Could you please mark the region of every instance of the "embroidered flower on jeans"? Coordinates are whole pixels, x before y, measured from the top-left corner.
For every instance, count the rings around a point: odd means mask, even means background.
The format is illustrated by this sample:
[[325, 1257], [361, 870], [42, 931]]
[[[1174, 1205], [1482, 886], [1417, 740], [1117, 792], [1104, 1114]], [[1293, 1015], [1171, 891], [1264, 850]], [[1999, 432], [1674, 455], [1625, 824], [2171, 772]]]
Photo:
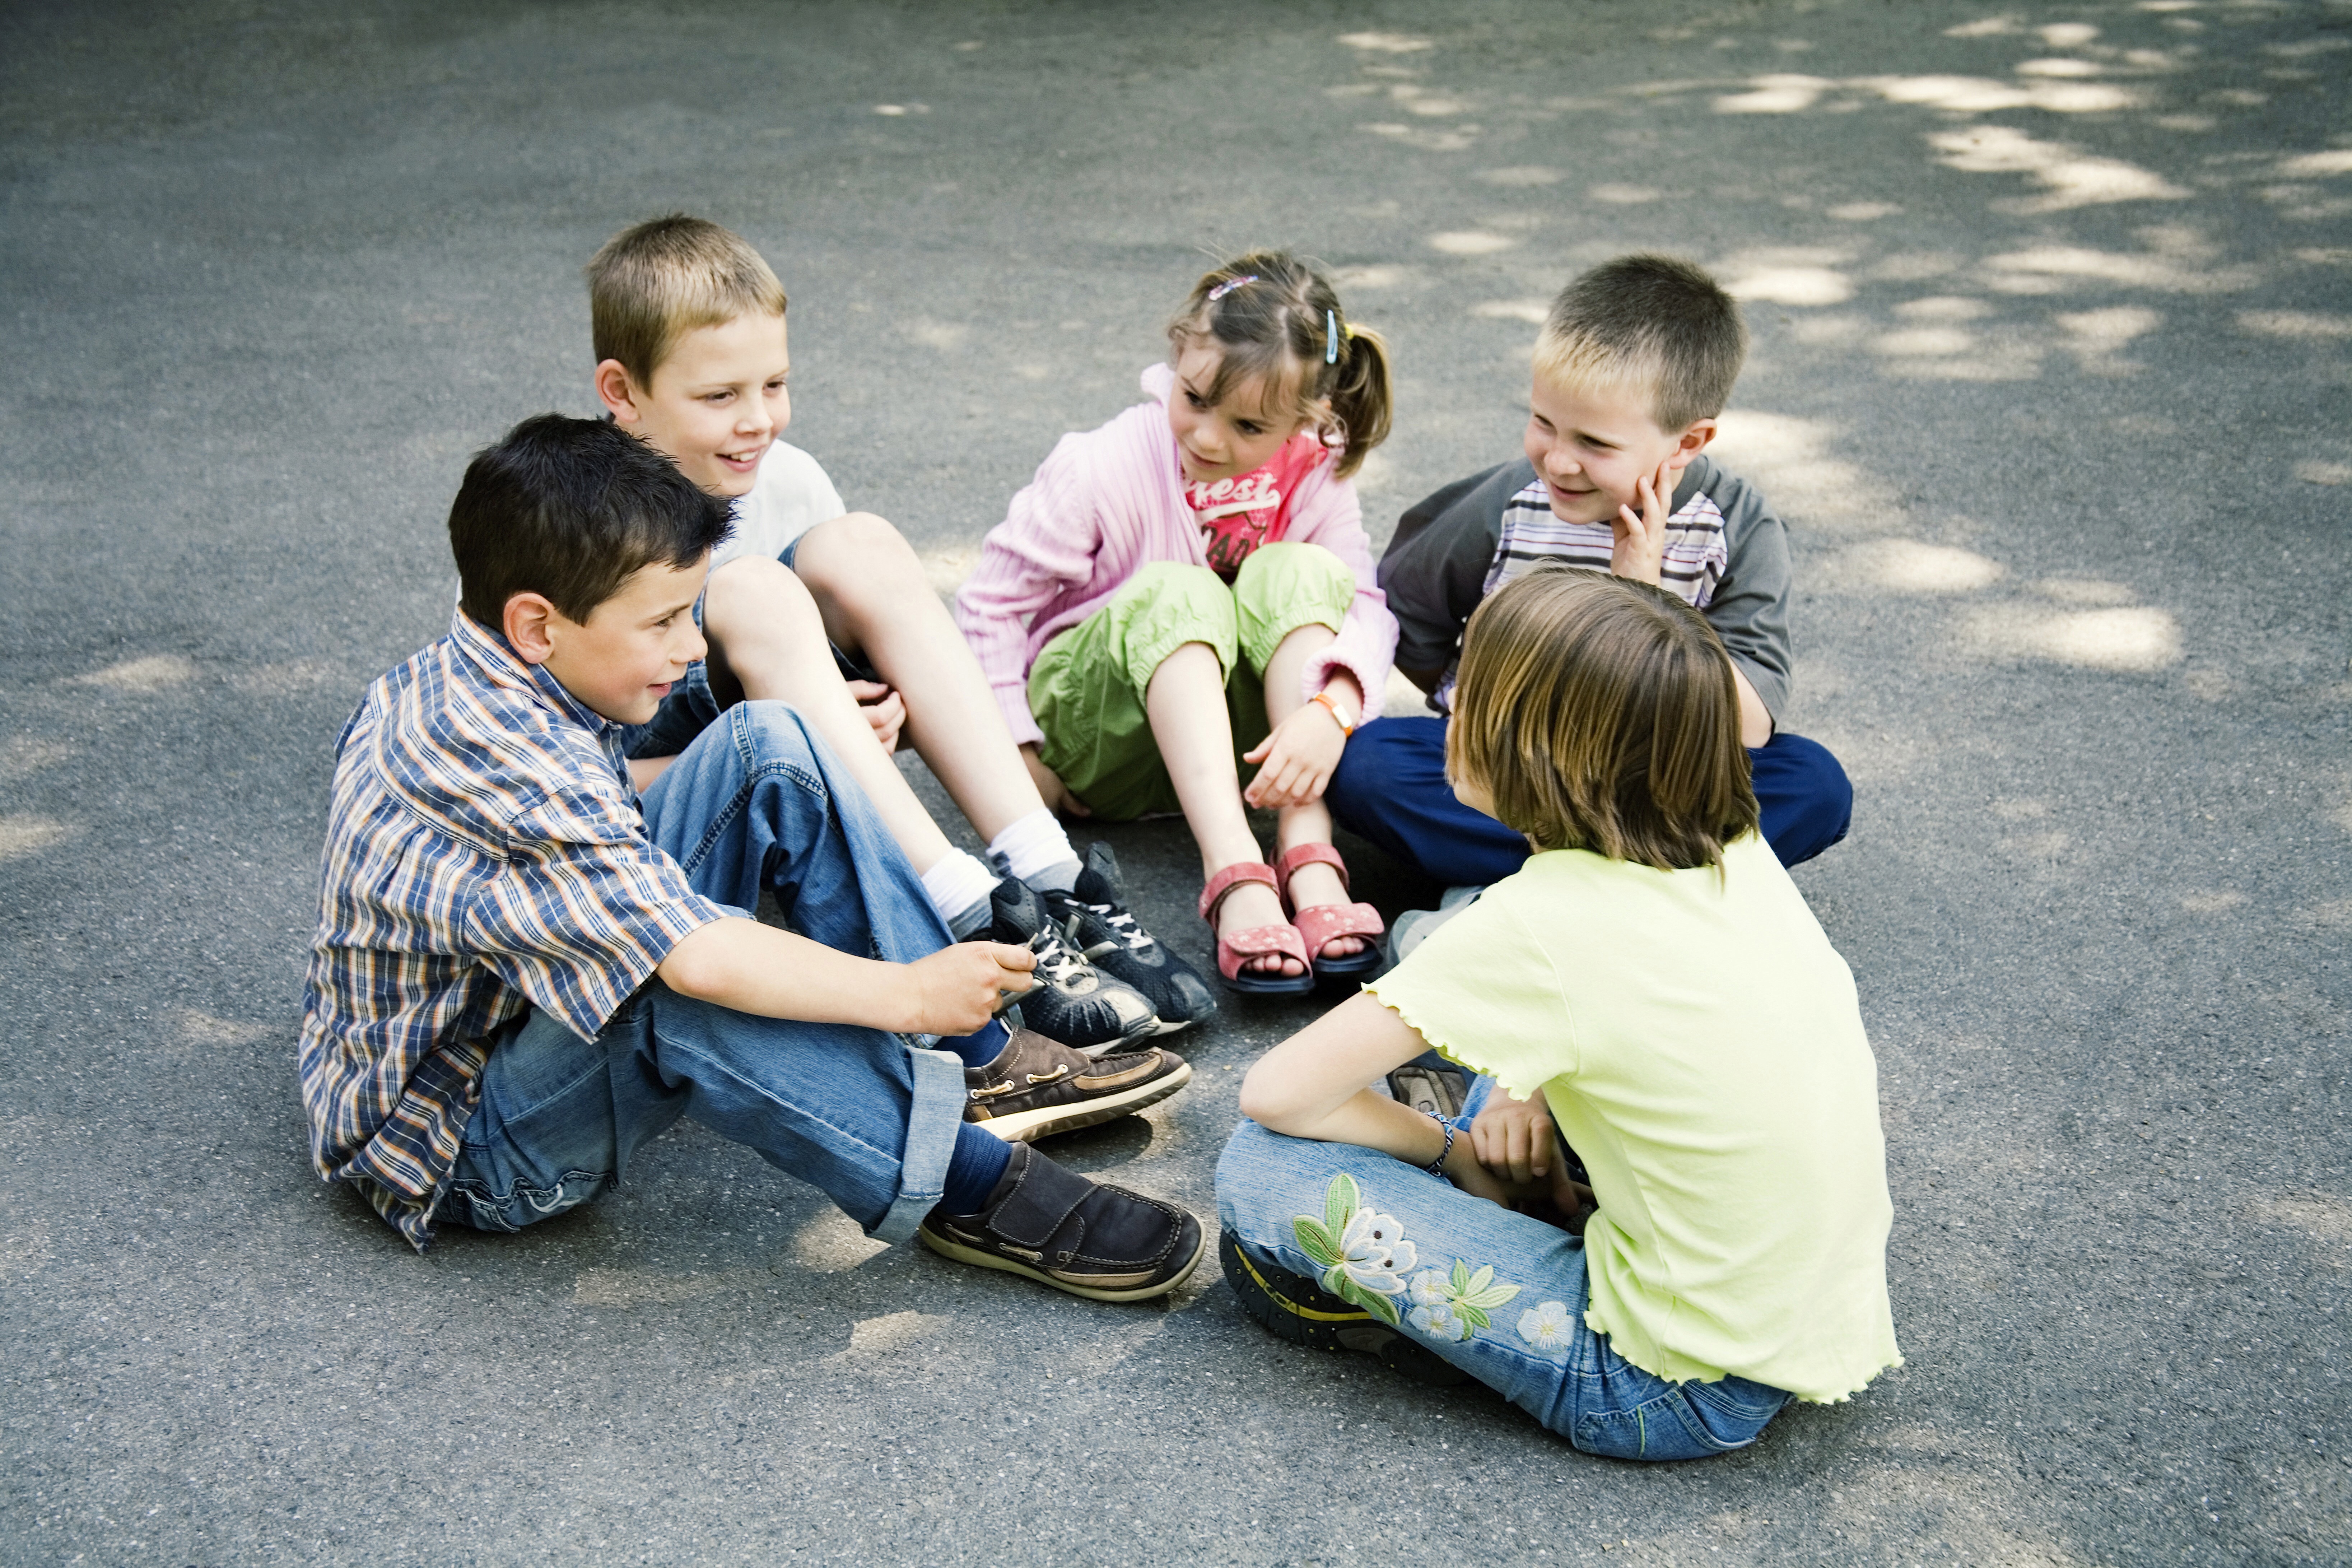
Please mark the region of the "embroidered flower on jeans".
[[1418, 1257], [1413, 1244], [1405, 1240], [1397, 1219], [1358, 1204], [1359, 1192], [1352, 1178], [1343, 1173], [1333, 1178], [1327, 1191], [1325, 1214], [1319, 1220], [1304, 1215], [1294, 1218], [1294, 1229], [1302, 1250], [1323, 1268], [1320, 1284], [1332, 1294], [1358, 1305], [1393, 1327], [1400, 1320], [1391, 1298], [1404, 1292], [1404, 1276], [1412, 1270]]
[[1563, 1302], [1547, 1301], [1520, 1314], [1516, 1329], [1521, 1339], [1533, 1347], [1547, 1352], [1564, 1351], [1569, 1347], [1573, 1336], [1573, 1321]]
[[1412, 1326], [1436, 1340], [1453, 1342], [1467, 1340], [1473, 1331], [1470, 1323], [1456, 1313], [1452, 1306], [1441, 1299], [1437, 1301], [1414, 1307], [1407, 1316]]
[[1449, 1295], [1446, 1275], [1442, 1271], [1431, 1268], [1418, 1273], [1408, 1282], [1406, 1293], [1408, 1301], [1416, 1308], [1446, 1304]]

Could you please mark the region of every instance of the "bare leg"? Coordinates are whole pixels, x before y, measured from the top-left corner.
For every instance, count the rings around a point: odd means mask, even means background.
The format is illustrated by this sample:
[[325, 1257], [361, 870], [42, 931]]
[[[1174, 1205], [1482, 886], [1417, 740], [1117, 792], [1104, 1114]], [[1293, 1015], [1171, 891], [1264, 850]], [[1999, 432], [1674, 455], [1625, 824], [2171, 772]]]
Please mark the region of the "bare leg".
[[[1269, 658], [1264, 674], [1265, 709], [1270, 726], [1277, 726], [1303, 705], [1302, 679], [1308, 659], [1334, 641], [1337, 635], [1320, 623], [1309, 623], [1288, 633]], [[1307, 843], [1329, 844], [1332, 840], [1332, 820], [1328, 808], [1319, 800], [1312, 804], [1281, 808], [1278, 814], [1277, 852]], [[1347, 902], [1350, 898], [1335, 868], [1317, 862], [1298, 868], [1290, 880], [1295, 907]], [[1327, 943], [1320, 956], [1337, 958], [1363, 951], [1363, 942], [1357, 937], [1339, 937]]]
[[[1146, 715], [1200, 852], [1204, 878], [1230, 864], [1263, 858], [1242, 801], [1222, 668], [1215, 651], [1204, 643], [1188, 643], [1173, 651], [1155, 670], [1146, 694]], [[1284, 921], [1276, 891], [1261, 884], [1243, 882], [1230, 891], [1217, 913], [1219, 934]], [[1296, 975], [1305, 972], [1295, 959], [1276, 956], [1251, 961], [1245, 967], [1271, 974]]]
[[710, 577], [705, 603], [705, 627], [714, 686], [739, 685], [745, 699], [785, 700], [810, 721], [865, 791], [888, 830], [919, 874], [937, 864], [951, 849], [849, 693], [830, 654], [817, 605], [795, 574], [773, 560], [740, 559], [720, 568]]
[[820, 525], [803, 536], [793, 565], [822, 613], [825, 634], [834, 643], [864, 658], [905, 700], [907, 737], [984, 840], [989, 840], [1044, 804], [972, 654], [929, 582], [919, 558], [897, 529], [877, 515], [856, 513]]

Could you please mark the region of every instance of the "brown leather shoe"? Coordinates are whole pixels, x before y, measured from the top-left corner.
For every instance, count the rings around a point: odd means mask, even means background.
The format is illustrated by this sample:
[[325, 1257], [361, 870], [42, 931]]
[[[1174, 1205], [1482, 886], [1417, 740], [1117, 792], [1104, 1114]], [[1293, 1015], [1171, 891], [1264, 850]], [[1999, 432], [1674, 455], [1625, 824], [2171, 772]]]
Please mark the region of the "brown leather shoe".
[[963, 1118], [1010, 1142], [1023, 1142], [1118, 1118], [1171, 1097], [1190, 1081], [1190, 1064], [1160, 1048], [1093, 1058], [1025, 1028], [1014, 1031], [1003, 1053], [986, 1067], [965, 1068], [968, 1099]]

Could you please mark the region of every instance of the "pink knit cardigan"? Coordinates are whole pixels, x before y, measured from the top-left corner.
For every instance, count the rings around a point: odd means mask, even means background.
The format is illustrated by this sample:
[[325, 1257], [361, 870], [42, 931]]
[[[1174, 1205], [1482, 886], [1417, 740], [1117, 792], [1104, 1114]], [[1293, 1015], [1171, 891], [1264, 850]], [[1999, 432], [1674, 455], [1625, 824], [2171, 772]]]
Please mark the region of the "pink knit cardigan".
[[[1043, 740], [1026, 698], [1027, 675], [1047, 641], [1100, 609], [1136, 571], [1153, 561], [1207, 565], [1199, 526], [1183, 496], [1176, 447], [1164, 406], [1173, 378], [1165, 363], [1146, 368], [1140, 381], [1150, 397], [1094, 431], [1064, 436], [983, 542], [979, 563], [956, 597], [955, 615], [1019, 744]], [[1354, 487], [1326, 464], [1307, 477], [1295, 497], [1285, 541], [1318, 544], [1337, 555], [1355, 575], [1356, 595], [1335, 641], [1307, 663], [1301, 696], [1320, 691], [1335, 668], [1352, 673], [1372, 714], [1381, 709], [1399, 630], [1377, 584]]]

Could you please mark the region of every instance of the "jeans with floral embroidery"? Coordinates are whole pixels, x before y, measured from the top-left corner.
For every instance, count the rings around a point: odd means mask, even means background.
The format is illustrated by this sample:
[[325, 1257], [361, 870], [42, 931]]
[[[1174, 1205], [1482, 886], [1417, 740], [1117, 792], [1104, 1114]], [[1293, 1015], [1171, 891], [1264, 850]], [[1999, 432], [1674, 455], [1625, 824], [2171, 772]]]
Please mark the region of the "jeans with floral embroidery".
[[[1460, 1191], [1444, 1179], [1361, 1146], [1286, 1138], [1244, 1120], [1230, 1138], [1216, 1172], [1221, 1220], [1249, 1256], [1312, 1279], [1344, 1273], [1339, 1292], [1520, 1406], [1583, 1452], [1627, 1459], [1675, 1460], [1706, 1457], [1751, 1445], [1790, 1395], [1736, 1375], [1712, 1383], [1672, 1383], [1631, 1365], [1584, 1323], [1588, 1287], [1580, 1237]], [[1480, 1079], [1457, 1123], [1465, 1132], [1493, 1083]]]
[[[961, 1058], [916, 1039], [864, 1027], [754, 1016], [674, 993], [653, 980], [624, 1005], [593, 1042], [580, 1040], [547, 1013], [529, 1012], [499, 1032], [441, 1207], [441, 1217], [484, 1230], [510, 1231], [578, 1205], [624, 1180], [637, 1150], [684, 1114], [818, 1187], [877, 1239], [905, 1241], [940, 1196], [966, 1100]], [[951, 939], [871, 805], [802, 719], [780, 701], [739, 703], [703, 731], [643, 797], [648, 832], [706, 898], [747, 911], [770, 889], [791, 928], [836, 950], [903, 963], [944, 948]]]

